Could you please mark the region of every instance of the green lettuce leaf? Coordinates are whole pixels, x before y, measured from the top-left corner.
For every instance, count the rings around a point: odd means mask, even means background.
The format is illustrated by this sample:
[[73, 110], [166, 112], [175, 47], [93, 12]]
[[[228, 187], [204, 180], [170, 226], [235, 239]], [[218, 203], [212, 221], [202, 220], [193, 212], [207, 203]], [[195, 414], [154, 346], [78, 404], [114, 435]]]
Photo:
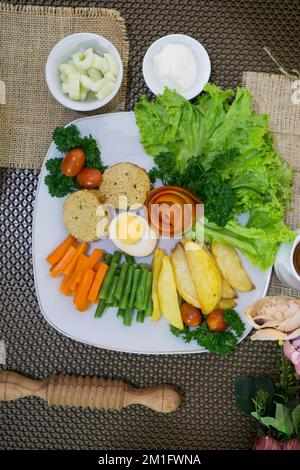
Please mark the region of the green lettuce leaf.
[[[284, 215], [291, 197], [292, 169], [281, 159], [276, 150], [273, 137], [269, 130], [269, 118], [267, 114], [257, 114], [252, 108], [252, 95], [247, 89], [238, 87], [235, 94], [232, 90], [222, 90], [215, 85], [208, 83], [203, 92], [192, 104], [174, 91], [166, 89], [151, 102], [142, 96], [135, 109], [136, 121], [139, 128], [141, 141], [147, 153], [153, 156], [157, 166], [152, 173], [167, 183], [184, 186], [195, 192], [206, 205], [205, 241], [218, 240], [223, 241], [241, 250], [254, 265], [264, 270], [271, 266], [277, 253], [279, 243], [292, 241], [295, 235], [284, 223]], [[237, 222], [236, 216], [247, 211], [251, 216], [246, 227]], [[196, 227], [194, 235], [198, 236]]]
[[[295, 237], [295, 233], [288, 228], [280, 216], [275, 214], [271, 214], [266, 211], [261, 211], [252, 213], [246, 227], [234, 220], [228, 222], [224, 228], [222, 228], [206, 220], [204, 226], [204, 239], [206, 243], [210, 243], [214, 240], [228, 244], [239, 250], [251, 261], [253, 265], [264, 271], [270, 267], [274, 262], [278, 248], [279, 242], [290, 243]], [[195, 226], [194, 231], [189, 234], [190, 237], [196, 239], [202, 239], [203, 224], [199, 221]]]

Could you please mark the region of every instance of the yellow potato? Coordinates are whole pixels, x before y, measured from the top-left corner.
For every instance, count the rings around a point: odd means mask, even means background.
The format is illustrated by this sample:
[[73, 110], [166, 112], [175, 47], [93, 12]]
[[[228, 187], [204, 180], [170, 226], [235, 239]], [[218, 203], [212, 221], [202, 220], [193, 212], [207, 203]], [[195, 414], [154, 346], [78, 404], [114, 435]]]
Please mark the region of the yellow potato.
[[223, 276], [222, 281], [222, 298], [226, 299], [230, 299], [238, 297], [237, 296], [236, 292], [234, 290], [229, 284]]
[[175, 248], [172, 252], [170, 258], [171, 263], [173, 268], [177, 290], [181, 297], [187, 302], [196, 307], [200, 308], [197, 292], [196, 288], [191, 276], [184, 249], [181, 243], [178, 243]]
[[246, 272], [243, 266], [239, 255], [236, 250], [232, 247], [226, 244], [218, 242], [213, 242], [211, 246], [212, 253], [223, 276], [232, 288], [242, 291], [246, 292], [251, 290], [255, 288], [250, 278]]
[[164, 315], [170, 324], [181, 330], [184, 328], [181, 315], [178, 299], [175, 280], [171, 263], [168, 256], [164, 256], [161, 271], [159, 275], [158, 282], [158, 297], [160, 306]]
[[204, 314], [209, 314], [217, 305], [221, 297], [222, 291], [222, 277], [213, 257], [205, 247], [191, 241], [186, 241], [184, 244], [185, 251], [191, 276], [195, 284], [201, 309]]
[[230, 309], [234, 308], [237, 304], [235, 301], [235, 300], [228, 298], [221, 298], [218, 304], [218, 308], [223, 309], [223, 310]]
[[159, 302], [158, 295], [158, 280], [162, 265], [162, 262], [165, 255], [165, 253], [161, 248], [157, 248], [155, 251], [153, 258], [152, 265], [153, 278], [152, 287], [152, 298], [153, 302], [152, 321], [156, 321], [160, 318], [162, 313]]

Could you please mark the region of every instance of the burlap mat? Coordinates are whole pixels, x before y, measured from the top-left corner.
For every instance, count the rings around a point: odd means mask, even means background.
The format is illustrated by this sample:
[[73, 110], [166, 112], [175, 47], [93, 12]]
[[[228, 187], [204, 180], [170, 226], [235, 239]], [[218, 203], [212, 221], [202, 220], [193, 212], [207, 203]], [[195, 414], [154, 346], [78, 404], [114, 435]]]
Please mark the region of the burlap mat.
[[[294, 85], [297, 85], [294, 80], [283, 75], [251, 72], [244, 72], [243, 77], [242, 84], [253, 93], [254, 102], [254, 107], [258, 113], [268, 113], [270, 117], [270, 128], [274, 135], [278, 151], [284, 160], [288, 162], [294, 170], [293, 189], [293, 198], [289, 210], [286, 215], [286, 223], [295, 229], [300, 227], [300, 105], [296, 98]], [[293, 295], [300, 298], [300, 293], [283, 286], [275, 275], [270, 288], [270, 294], [277, 295]]]
[[[127, 80], [127, 71], [129, 47], [125, 22], [118, 11], [112, 9], [94, 8], [62, 8], [31, 6], [16, 6], [0, 3], [0, 80], [6, 84], [6, 105], [0, 105], [0, 124], [1, 128], [0, 145], [0, 166], [4, 167], [27, 168], [40, 168], [51, 139], [51, 133], [56, 126], [64, 124], [84, 115], [80, 113], [66, 109], [51, 96], [46, 84], [44, 73], [47, 57], [54, 45], [65, 36], [77, 32], [93, 32], [104, 36], [114, 44], [120, 53], [122, 59], [124, 70], [123, 82], [120, 91], [110, 103], [92, 114], [115, 111], [124, 109], [125, 103]], [[0, 87], [0, 104], [1, 102], [1, 85]]]

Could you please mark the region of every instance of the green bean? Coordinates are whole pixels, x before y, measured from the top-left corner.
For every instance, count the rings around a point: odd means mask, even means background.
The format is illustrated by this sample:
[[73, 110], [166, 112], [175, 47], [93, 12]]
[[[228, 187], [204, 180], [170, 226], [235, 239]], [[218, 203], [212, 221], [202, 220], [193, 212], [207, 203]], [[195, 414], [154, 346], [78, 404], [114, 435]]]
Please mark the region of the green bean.
[[123, 318], [125, 311], [124, 309], [119, 308], [117, 314], [118, 317]]
[[132, 287], [133, 275], [134, 270], [132, 265], [129, 265], [125, 282], [121, 298], [119, 304], [120, 307], [124, 309], [128, 307], [130, 295]]
[[135, 307], [139, 310], [141, 310], [144, 304], [145, 292], [146, 288], [146, 284], [148, 275], [148, 271], [144, 269], [143, 268], [139, 284], [137, 289], [135, 301]]
[[151, 296], [152, 290], [152, 286], [153, 274], [150, 270], [148, 273], [147, 271], [147, 276], [145, 289], [145, 293], [143, 301], [143, 303], [140, 308], [140, 310], [144, 310], [145, 311], [147, 307], [149, 299]]
[[133, 313], [133, 309], [129, 307], [127, 308], [126, 309], [123, 318], [123, 324], [126, 326], [131, 326], [132, 319]]
[[100, 300], [100, 301], [97, 307], [94, 317], [97, 318], [101, 317], [105, 310], [107, 306], [106, 302], [104, 300]]
[[111, 263], [115, 262], [115, 263], [119, 264], [120, 261], [122, 257], [122, 252], [118, 251], [115, 251], [112, 257]]
[[140, 323], [143, 323], [144, 322], [145, 312], [141, 310], [139, 310], [137, 314], [136, 321]]
[[128, 263], [133, 264], [135, 263], [135, 258], [132, 256], [126, 253], [124, 253], [125, 258]]
[[115, 275], [118, 268], [118, 264], [115, 262], [111, 262], [110, 266], [108, 270], [104, 279], [102, 287], [100, 291], [100, 299], [107, 299], [114, 276]]
[[119, 277], [117, 274], [115, 274], [109, 290], [107, 297], [106, 302], [108, 305], [112, 305], [114, 301], [114, 295], [118, 281]]
[[126, 278], [127, 271], [129, 266], [129, 263], [125, 261], [121, 266], [120, 274], [117, 285], [115, 290], [114, 297], [119, 301], [120, 301], [124, 287], [125, 282]]
[[129, 301], [129, 307], [132, 308], [134, 307], [135, 297], [136, 299], [136, 293], [138, 286], [141, 274], [141, 269], [136, 269], [134, 270], [132, 286]]
[[153, 305], [152, 294], [151, 294], [148, 300], [147, 306], [145, 312], [145, 316], [152, 316], [153, 309]]
[[105, 253], [103, 257], [103, 261], [107, 264], [109, 265], [111, 263], [112, 255], [109, 253]]

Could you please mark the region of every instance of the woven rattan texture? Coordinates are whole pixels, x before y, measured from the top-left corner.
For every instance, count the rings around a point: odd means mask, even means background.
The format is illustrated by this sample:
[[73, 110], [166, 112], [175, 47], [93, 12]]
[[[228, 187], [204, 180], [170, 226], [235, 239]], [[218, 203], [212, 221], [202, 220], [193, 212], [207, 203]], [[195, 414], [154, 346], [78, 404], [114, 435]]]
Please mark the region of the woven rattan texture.
[[[162, 382], [176, 384], [182, 389], [183, 405], [177, 413], [163, 416], [141, 407], [131, 407], [119, 413], [104, 411], [49, 408], [40, 400], [30, 398], [0, 405], [0, 448], [101, 449], [173, 449], [226, 449], [249, 448], [256, 433], [255, 424], [235, 410], [232, 388], [235, 377], [245, 373], [255, 375], [274, 374], [278, 357], [276, 344], [243, 342], [229, 358], [221, 359], [212, 355], [163, 356], [159, 357], [122, 354], [101, 350], [74, 342], [62, 336], [49, 326], [40, 314], [35, 296], [31, 262], [31, 228], [34, 194], [37, 184], [38, 172], [25, 170], [2, 170], [0, 182], [1, 222], [1, 292], [0, 335], [7, 343], [7, 368], [40, 378], [59, 372], [122, 378], [137, 386], [146, 386]], [[212, 59], [213, 70], [212, 79], [222, 86], [233, 86], [240, 82], [243, 70], [276, 72], [276, 68], [260, 49], [267, 44], [286, 67], [299, 68], [300, 60], [299, 39], [300, 19], [299, 1], [188, 0], [160, 1], [125, 0], [96, 2], [60, 1], [50, 4], [73, 6], [105, 6], [118, 9], [125, 19], [130, 41], [129, 77], [127, 107], [131, 108], [141, 93], [147, 91], [141, 76], [141, 60], [148, 45], [159, 36], [174, 31], [190, 34], [203, 41]]]

